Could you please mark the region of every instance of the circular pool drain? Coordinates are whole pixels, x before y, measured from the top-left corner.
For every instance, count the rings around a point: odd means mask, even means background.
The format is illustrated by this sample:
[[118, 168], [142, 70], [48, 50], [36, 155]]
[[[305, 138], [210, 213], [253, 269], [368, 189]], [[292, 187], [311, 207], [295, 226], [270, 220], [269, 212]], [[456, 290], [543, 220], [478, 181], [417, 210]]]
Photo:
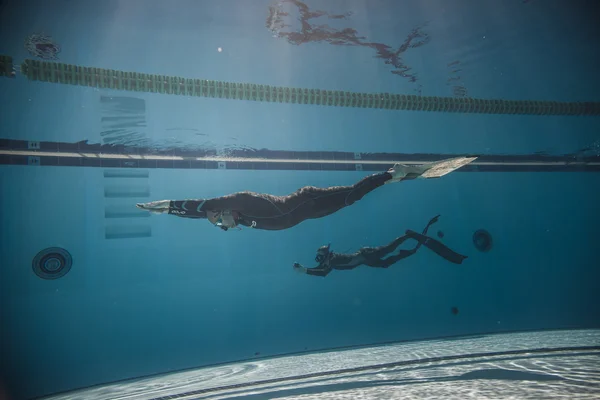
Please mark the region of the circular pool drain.
[[487, 230], [481, 229], [475, 232], [473, 236], [473, 242], [475, 246], [479, 251], [484, 252], [488, 252], [492, 248], [493, 242], [491, 234]]
[[72, 265], [72, 258], [69, 252], [64, 249], [56, 247], [52, 247], [43, 250], [38, 253], [33, 260], [32, 265], [33, 271], [39, 278], [52, 280], [60, 278], [67, 274], [70, 270]]

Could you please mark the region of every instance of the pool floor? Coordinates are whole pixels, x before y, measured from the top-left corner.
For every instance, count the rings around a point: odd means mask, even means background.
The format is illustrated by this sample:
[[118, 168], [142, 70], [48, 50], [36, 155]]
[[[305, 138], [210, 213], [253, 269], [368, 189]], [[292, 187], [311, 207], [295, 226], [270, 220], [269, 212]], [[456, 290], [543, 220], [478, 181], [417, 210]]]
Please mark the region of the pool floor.
[[560, 330], [486, 335], [393, 344], [278, 357], [196, 369], [94, 387], [47, 397], [44, 399], [153, 399], [331, 399], [478, 398], [566, 398], [593, 399], [600, 398], [600, 330]]

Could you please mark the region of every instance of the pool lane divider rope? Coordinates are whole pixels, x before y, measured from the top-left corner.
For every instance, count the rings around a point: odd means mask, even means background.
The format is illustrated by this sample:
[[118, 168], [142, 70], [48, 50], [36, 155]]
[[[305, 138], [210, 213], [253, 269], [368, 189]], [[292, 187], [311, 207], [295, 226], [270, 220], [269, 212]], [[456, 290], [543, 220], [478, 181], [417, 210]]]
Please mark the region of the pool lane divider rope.
[[[520, 100], [486, 99], [407, 95], [387, 93], [365, 93], [335, 90], [274, 86], [251, 83], [230, 82], [123, 71], [45, 61], [26, 59], [20, 66], [20, 73], [32, 81], [81, 86], [132, 92], [142, 92], [197, 97], [264, 102], [354, 108], [362, 108], [405, 111], [420, 111], [475, 114], [536, 115], [547, 116], [600, 116], [600, 102], [571, 102]], [[15, 77], [13, 70], [13, 61], [11, 57], [2, 55], [0, 59], [0, 73], [4, 76]]]

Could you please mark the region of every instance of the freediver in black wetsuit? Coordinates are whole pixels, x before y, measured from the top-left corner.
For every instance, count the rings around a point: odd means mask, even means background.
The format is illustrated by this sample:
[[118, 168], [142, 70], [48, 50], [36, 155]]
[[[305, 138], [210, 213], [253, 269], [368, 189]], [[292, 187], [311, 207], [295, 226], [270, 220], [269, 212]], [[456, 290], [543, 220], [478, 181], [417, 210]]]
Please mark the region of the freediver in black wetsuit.
[[290, 228], [308, 219], [322, 218], [353, 204], [375, 189], [389, 183], [419, 178], [438, 178], [459, 168], [475, 160], [478, 157], [458, 157], [424, 165], [412, 166], [397, 164], [387, 171], [369, 176], [350, 186], [338, 186], [326, 188], [304, 187], [287, 196], [277, 196], [246, 191], [211, 199], [165, 200], [137, 204], [137, 207], [155, 213], [164, 213], [186, 218], [207, 219], [214, 225], [226, 230], [240, 225], [263, 230], [281, 230]]
[[[350, 270], [362, 265], [379, 268], [387, 268], [395, 263], [412, 255], [423, 245], [448, 261], [456, 264], [460, 264], [468, 257], [455, 252], [437, 240], [430, 237], [426, 236], [429, 227], [438, 221], [439, 215], [431, 219], [421, 234], [408, 229], [405, 235], [395, 239], [390, 243], [386, 245], [378, 247], [364, 247], [352, 254], [342, 254], [331, 252], [329, 245], [320, 247], [314, 260], [319, 263], [317, 267], [311, 268], [306, 268], [298, 263], [293, 263], [294, 270], [300, 273], [323, 277], [327, 276], [333, 269], [338, 270]], [[412, 250], [399, 250], [397, 254], [384, 258], [408, 239], [413, 239], [417, 241], [417, 245]]]

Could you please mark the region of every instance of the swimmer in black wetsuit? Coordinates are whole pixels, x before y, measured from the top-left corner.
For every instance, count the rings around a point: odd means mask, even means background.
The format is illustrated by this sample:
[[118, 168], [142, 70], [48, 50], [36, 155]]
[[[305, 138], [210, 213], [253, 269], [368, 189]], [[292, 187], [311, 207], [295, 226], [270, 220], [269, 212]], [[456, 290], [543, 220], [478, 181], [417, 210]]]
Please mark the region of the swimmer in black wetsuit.
[[477, 157], [459, 157], [430, 164], [415, 166], [396, 164], [386, 172], [371, 175], [350, 186], [339, 186], [327, 188], [304, 187], [287, 196], [278, 196], [248, 192], [241, 192], [221, 197], [210, 199], [164, 200], [137, 204], [137, 207], [155, 213], [165, 213], [187, 218], [207, 219], [214, 225], [226, 230], [240, 225], [265, 230], [281, 230], [290, 228], [306, 220], [324, 217], [356, 202], [368, 193], [385, 184], [419, 178], [437, 178], [473, 161]]
[[[373, 248], [371, 247], [364, 247], [352, 254], [342, 254], [331, 252], [329, 245], [320, 247], [314, 260], [319, 263], [317, 267], [311, 268], [306, 268], [298, 263], [293, 263], [294, 270], [300, 273], [323, 277], [327, 276], [333, 269], [340, 270], [349, 270], [361, 265], [379, 268], [387, 268], [399, 261], [412, 255], [423, 245], [427, 247], [448, 261], [457, 264], [461, 264], [466, 257], [455, 252], [437, 240], [430, 237], [426, 236], [428, 228], [438, 220], [439, 215], [431, 219], [421, 234], [408, 229], [405, 235], [397, 238], [387, 245]], [[397, 254], [384, 258], [408, 239], [413, 239], [417, 241], [417, 245], [412, 250], [399, 250]]]

